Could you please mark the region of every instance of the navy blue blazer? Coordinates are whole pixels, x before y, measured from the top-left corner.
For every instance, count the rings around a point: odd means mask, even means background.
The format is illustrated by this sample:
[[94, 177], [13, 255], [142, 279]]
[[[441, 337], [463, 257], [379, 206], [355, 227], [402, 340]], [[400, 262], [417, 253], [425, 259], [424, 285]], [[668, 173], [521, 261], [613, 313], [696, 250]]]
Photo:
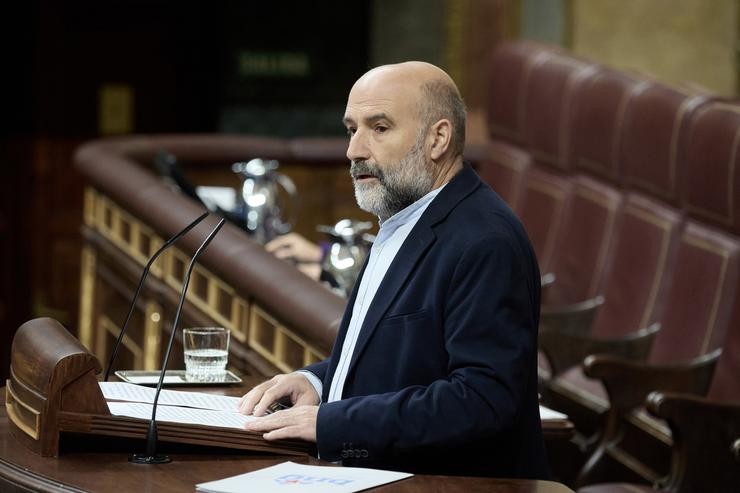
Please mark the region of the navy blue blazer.
[[317, 420], [317, 444], [320, 458], [354, 466], [383, 468], [410, 472], [524, 478], [546, 478], [547, 469], [538, 408], [536, 343], [540, 300], [539, 273], [535, 256], [523, 227], [502, 199], [479, 179], [467, 163], [427, 208], [396, 255], [368, 311], [353, 354], [341, 401], [326, 403], [331, 381], [339, 360], [359, 282], [349, 300], [330, 358], [305, 368], [323, 380], [323, 394]]

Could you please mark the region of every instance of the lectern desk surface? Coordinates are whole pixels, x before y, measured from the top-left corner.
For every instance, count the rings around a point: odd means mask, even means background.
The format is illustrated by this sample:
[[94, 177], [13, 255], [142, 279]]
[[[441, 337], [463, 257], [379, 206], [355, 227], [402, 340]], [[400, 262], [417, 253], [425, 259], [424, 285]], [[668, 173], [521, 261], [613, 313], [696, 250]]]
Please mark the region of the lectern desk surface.
[[[268, 455], [221, 449], [209, 449], [202, 447], [162, 444], [161, 449], [169, 453], [173, 460], [170, 464], [151, 466], [130, 464], [127, 459], [129, 453], [143, 447], [143, 441], [86, 435], [68, 436], [62, 441], [62, 449], [59, 457], [42, 457], [28, 450], [10, 434], [4, 403], [5, 388], [0, 390], [0, 491], [17, 491], [66, 492], [172, 492], [195, 491], [195, 484], [251, 471], [289, 460], [310, 464], [322, 464], [318, 459]], [[554, 482], [436, 476], [416, 476], [410, 479], [374, 489], [379, 492], [423, 492], [436, 491], [469, 493], [480, 492], [525, 493], [564, 493], [572, 491], [562, 485]]]

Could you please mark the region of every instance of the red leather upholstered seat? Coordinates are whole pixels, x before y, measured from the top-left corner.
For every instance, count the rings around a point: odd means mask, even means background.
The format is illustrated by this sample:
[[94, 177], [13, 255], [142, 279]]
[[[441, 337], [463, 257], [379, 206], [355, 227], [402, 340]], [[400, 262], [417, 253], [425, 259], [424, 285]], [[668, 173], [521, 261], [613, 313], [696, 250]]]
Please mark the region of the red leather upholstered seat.
[[622, 132], [624, 127], [625, 109], [633, 96], [647, 83], [635, 75], [604, 68], [600, 68], [597, 72], [581, 81], [577, 89], [578, 93], [573, 102], [570, 136], [572, 157], [573, 164], [577, 170], [591, 173], [615, 183], [621, 182], [620, 155]]
[[630, 193], [623, 207], [606, 283], [603, 293], [605, 300], [594, 320], [592, 335], [596, 337], [611, 338], [623, 336], [649, 325], [659, 320], [665, 298], [664, 293], [668, 285], [666, 278], [671, 275], [673, 255], [682, 219], [680, 213], [644, 196]]
[[487, 144], [484, 150], [477, 152], [482, 154], [475, 161], [475, 168], [481, 179], [494, 189], [509, 205], [516, 213], [523, 194], [526, 175], [531, 164], [531, 158], [529, 154], [518, 148], [501, 141], [494, 141]]
[[567, 214], [573, 187], [571, 181], [565, 177], [547, 171], [540, 168], [532, 168], [528, 174], [524, 186], [523, 196], [516, 211], [519, 215], [526, 229], [538, 259], [540, 270], [543, 275], [550, 272], [552, 258], [555, 250], [557, 235], [563, 226], [563, 222]]
[[587, 61], [574, 58], [564, 54], [554, 52], [540, 56], [532, 65], [530, 75], [526, 82], [524, 101], [524, 143], [536, 162], [548, 164], [564, 170], [572, 169], [569, 152], [571, 108], [578, 92], [577, 87], [586, 78], [593, 75], [597, 70], [597, 66]]
[[500, 43], [494, 51], [491, 60], [489, 84], [488, 126], [492, 137], [499, 138], [517, 143], [521, 143], [523, 139], [523, 128], [525, 89], [531, 72], [532, 66], [549, 53], [555, 50], [555, 48], [528, 41], [522, 42], [508, 42]]
[[[644, 373], [657, 375], [665, 368], [694, 365], [698, 368], [708, 365], [710, 370], [713, 359], [706, 359], [709, 353], [724, 345], [725, 352], [713, 380], [711, 392], [716, 398], [740, 400], [740, 361], [736, 347], [732, 347], [732, 317], [737, 316], [736, 300], [740, 297], [740, 241], [736, 238], [692, 222], [680, 233], [673, 275], [665, 279], [666, 288], [665, 309], [660, 319], [662, 328], [655, 338]], [[631, 411], [622, 409], [620, 429], [609, 431], [607, 451], [605, 455], [631, 457], [634, 462], [648, 465], [646, 470], [654, 470], [656, 476], [667, 473], [668, 454], [655, 439], [669, 447], [672, 442], [668, 426], [639, 407]], [[573, 368], [551, 384], [558, 395], [568, 398], [580, 407], [573, 416], [587, 415], [584, 406], [594, 413], [603, 413], [608, 396], [603, 386], [592, 384], [580, 368]], [[620, 393], [619, 387], [640, 386], [639, 373], [635, 375], [622, 375], [622, 381], [612, 382], [610, 392]], [[705, 393], [709, 388], [695, 377], [691, 384], [683, 383], [685, 391]], [[662, 388], [657, 381], [655, 387], [644, 390], [676, 389], [679, 384], [669, 378], [668, 372]], [[589, 478], [601, 474], [595, 462], [589, 465]]]
[[[625, 201], [611, 244], [610, 263], [601, 292], [606, 300], [596, 315], [591, 333], [594, 338], [613, 339], [625, 337], [661, 320], [674, 263], [676, 245], [683, 219], [680, 213], [653, 200], [637, 194], [629, 194]], [[607, 393], [600, 382], [587, 378], [579, 365], [566, 371], [550, 383], [552, 404], [573, 415], [574, 421], [587, 435], [595, 428], [598, 415], [606, 411], [609, 406]]]
[[659, 82], [643, 83], [628, 102], [623, 120], [622, 133], [621, 165], [625, 185], [647, 192], [672, 204], [678, 204], [684, 175], [684, 170], [681, 147], [685, 140], [684, 135], [691, 113], [707, 100], [706, 95], [698, 95], [687, 90], [658, 83]]
[[[674, 321], [665, 328], [673, 327], [677, 338], [686, 335], [706, 351], [714, 347], [723, 339], [723, 350], [715, 370], [707, 399], [674, 393], [650, 396], [654, 407], [658, 402], [658, 411], [667, 418], [668, 423], [640, 408], [627, 417], [633, 432], [639, 428], [654, 437], [659, 437], [673, 448], [671, 471], [661, 490], [675, 492], [712, 491], [736, 491], [740, 480], [740, 466], [732, 453], [734, 441], [740, 438], [740, 332], [740, 282], [740, 240], [691, 223], [682, 239], [682, 250], [679, 254], [679, 266], [696, 262], [696, 266], [686, 267], [684, 276], [677, 275], [671, 290], [671, 301], [683, 300], [683, 303], [671, 305], [676, 308], [675, 312], [666, 315]], [[647, 491], [644, 486], [620, 483], [603, 483], [580, 488], [578, 493], [620, 493], [626, 491]], [[672, 346], [657, 340], [651, 358], [666, 362]], [[646, 450], [629, 450], [630, 456], [643, 460], [654, 451], [648, 446]], [[707, 327], [701, 335], [687, 329], [687, 323]], [[686, 357], [680, 343], [676, 344], [680, 357]], [[697, 289], [701, 282], [716, 289]], [[692, 299], [692, 293], [712, 299]], [[701, 341], [696, 341], [696, 335], [704, 336]], [[692, 259], [695, 254], [703, 260]]]
[[695, 222], [690, 222], [681, 234], [676, 265], [670, 285], [664, 313], [661, 319], [663, 328], [657, 337], [651, 352], [650, 360], [659, 364], [688, 360], [707, 353], [721, 346], [729, 326], [735, 300], [740, 293], [740, 240]]
[[621, 193], [609, 186], [584, 176], [579, 176], [572, 179], [573, 187], [571, 202], [562, 225], [562, 230], [558, 235], [549, 270], [555, 274], [555, 283], [548, 291], [544, 303], [558, 305], [572, 303], [591, 298], [599, 294], [609, 252], [615, 233], [617, 222], [623, 199]]
[[736, 235], [740, 234], [740, 153], [738, 147], [740, 143], [740, 105], [720, 102], [712, 102], [701, 107], [691, 117], [688, 128], [686, 153], [687, 185], [684, 197], [684, 204], [688, 212], [695, 217], [731, 231]]

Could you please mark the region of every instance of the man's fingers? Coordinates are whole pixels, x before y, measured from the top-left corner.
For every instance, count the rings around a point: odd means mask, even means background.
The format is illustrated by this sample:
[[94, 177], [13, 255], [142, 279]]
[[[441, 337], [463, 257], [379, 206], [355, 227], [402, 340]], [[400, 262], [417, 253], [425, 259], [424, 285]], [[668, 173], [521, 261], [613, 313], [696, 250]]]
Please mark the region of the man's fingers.
[[263, 398], [265, 393], [279, 382], [278, 375], [269, 380], [258, 385], [253, 388], [242, 397], [239, 404], [239, 411], [243, 414], [249, 415], [253, 413], [255, 407]]
[[302, 438], [302, 428], [298, 426], [287, 426], [289, 427], [280, 428], [263, 434], [263, 438], [267, 440], [275, 440], [295, 438]]
[[251, 420], [245, 423], [244, 428], [249, 431], [260, 432], [267, 432], [271, 431], [280, 426], [280, 422], [275, 422], [276, 414], [266, 416], [259, 419]]
[[254, 406], [252, 413], [256, 416], [263, 416], [270, 405], [285, 396], [285, 392], [281, 392], [280, 388], [276, 386], [273, 386], [262, 394], [261, 398], [258, 403]]
[[300, 408], [293, 408], [286, 410], [277, 412], [268, 416], [248, 421], [244, 426], [245, 430], [262, 433], [265, 439], [272, 440], [291, 438], [296, 438], [314, 442], [316, 441], [316, 418], [318, 411], [318, 406], [311, 407], [305, 406]]
[[242, 397], [239, 407], [240, 412], [247, 415], [252, 414], [255, 406], [260, 400], [264, 394], [264, 390], [270, 382], [266, 382], [255, 387]]

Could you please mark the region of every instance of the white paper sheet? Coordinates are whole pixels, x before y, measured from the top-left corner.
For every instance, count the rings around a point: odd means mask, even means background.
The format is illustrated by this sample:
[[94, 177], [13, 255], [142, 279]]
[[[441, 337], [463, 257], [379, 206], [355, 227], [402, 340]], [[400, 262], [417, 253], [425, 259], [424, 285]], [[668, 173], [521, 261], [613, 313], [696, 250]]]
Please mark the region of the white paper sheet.
[[217, 206], [224, 210], [231, 211], [236, 208], [236, 190], [231, 187], [205, 186], [198, 186], [196, 189], [196, 193], [201, 200], [205, 203], [209, 210], [215, 211]]
[[[231, 412], [238, 412], [239, 397], [217, 395], [205, 393], [167, 390], [163, 389], [160, 394], [158, 405], [182, 406], [199, 409], [217, 410]], [[147, 403], [153, 403], [156, 389], [123, 382], [98, 382], [106, 400]]]
[[[235, 412], [217, 411], [176, 406], [158, 405], [156, 422], [167, 422], [213, 426], [239, 429], [243, 429], [245, 423], [251, 420], [258, 419], [252, 416], [248, 416]], [[152, 404], [108, 401], [108, 407], [113, 415], [150, 420], [152, 413]]]
[[258, 491], [262, 493], [283, 492], [323, 493], [327, 492], [346, 493], [351, 493], [393, 482], [410, 477], [412, 474], [374, 469], [346, 467], [311, 466], [287, 462], [248, 473], [219, 480], [196, 485], [196, 491], [211, 493], [241, 493], [247, 491]]
[[567, 415], [556, 411], [541, 405], [539, 406], [540, 416], [541, 420], [563, 420], [568, 418]]

